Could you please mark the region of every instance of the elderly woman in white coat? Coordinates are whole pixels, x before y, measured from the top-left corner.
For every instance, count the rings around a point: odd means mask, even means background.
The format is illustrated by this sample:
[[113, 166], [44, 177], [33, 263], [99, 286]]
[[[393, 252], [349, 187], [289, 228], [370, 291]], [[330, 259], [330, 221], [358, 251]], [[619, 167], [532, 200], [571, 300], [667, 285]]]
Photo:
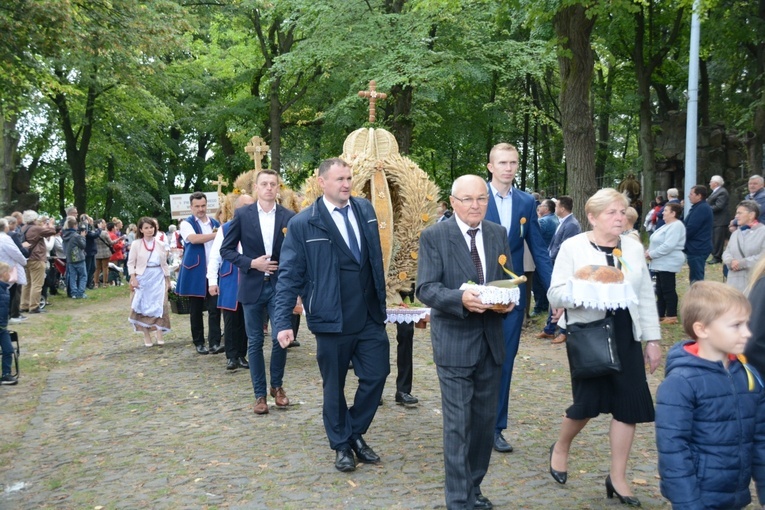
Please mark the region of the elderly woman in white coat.
[[660, 329], [651, 278], [645, 263], [643, 245], [631, 237], [621, 235], [626, 227], [626, 210], [629, 204], [625, 196], [613, 189], [607, 188], [599, 191], [586, 202], [585, 209], [592, 230], [570, 238], [563, 243], [554, 265], [548, 296], [552, 308], [566, 307], [568, 324], [585, 324], [604, 319], [606, 311], [577, 306], [568, 290], [568, 282], [581, 267], [594, 265], [620, 268], [624, 276], [624, 283], [632, 287], [638, 301], [613, 311], [614, 339], [622, 367], [621, 373], [585, 379], [572, 378], [573, 403], [566, 411], [557, 440], [550, 449], [550, 474], [559, 483], [566, 484], [569, 453], [573, 440], [591, 419], [602, 413], [611, 414], [610, 437], [611, 459], [609, 473], [605, 480], [606, 495], [611, 498], [615, 495], [625, 505], [640, 506], [639, 500], [634, 497], [626, 476], [626, 468], [637, 423], [654, 422], [654, 407], [645, 372], [645, 361], [649, 362], [651, 373], [657, 368], [661, 360]]
[[[27, 283], [24, 266], [26, 266], [27, 260], [15, 243], [7, 233], [10, 228], [6, 219], [0, 217], [0, 261], [9, 264], [11, 268], [16, 270], [16, 280], [12, 283], [12, 292], [20, 292], [20, 288]], [[20, 315], [17, 317], [11, 317], [8, 323], [19, 323], [27, 318]]]
[[649, 269], [656, 275], [656, 293], [658, 314], [661, 324], [677, 324], [678, 297], [676, 289], [676, 274], [681, 270], [685, 260], [684, 248], [686, 239], [686, 230], [682, 221], [683, 209], [680, 203], [666, 203], [663, 214], [664, 224], [651, 236], [649, 247], [644, 253], [649, 262]]
[[727, 283], [737, 289], [743, 292], [746, 288], [749, 282], [751, 271], [765, 252], [765, 226], [757, 220], [760, 214], [759, 204], [752, 200], [744, 200], [737, 205], [735, 217], [739, 228], [733, 232], [723, 255], [723, 262], [728, 268]]

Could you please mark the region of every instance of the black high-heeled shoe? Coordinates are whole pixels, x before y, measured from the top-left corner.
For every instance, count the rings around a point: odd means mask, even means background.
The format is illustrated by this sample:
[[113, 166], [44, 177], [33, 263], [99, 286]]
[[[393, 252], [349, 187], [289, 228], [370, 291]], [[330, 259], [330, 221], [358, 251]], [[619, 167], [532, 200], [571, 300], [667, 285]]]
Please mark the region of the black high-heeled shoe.
[[641, 506], [640, 500], [634, 497], [620, 495], [614, 488], [609, 474], [605, 479], [605, 483], [607, 498], [612, 499], [615, 494], [620, 502], [628, 506], [639, 507]]
[[567, 480], [567, 471], [557, 471], [553, 469], [552, 464], [552, 457], [554, 449], [556, 443], [552, 443], [554, 444], [550, 448], [550, 454], [549, 471], [551, 475], [556, 482], [560, 484], [565, 484]]

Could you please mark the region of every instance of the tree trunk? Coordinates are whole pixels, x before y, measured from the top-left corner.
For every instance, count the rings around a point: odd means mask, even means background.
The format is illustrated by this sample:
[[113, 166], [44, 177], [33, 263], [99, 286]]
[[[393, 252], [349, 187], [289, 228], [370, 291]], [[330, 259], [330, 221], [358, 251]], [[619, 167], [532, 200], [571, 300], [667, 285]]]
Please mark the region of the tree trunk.
[[608, 74], [605, 78], [602, 71], [598, 71], [599, 82], [603, 89], [600, 99], [602, 103], [599, 108], [598, 121], [598, 132], [596, 166], [596, 183], [601, 182], [604, 176], [609, 153], [610, 137], [610, 117], [614, 75], [616, 71], [610, 66], [608, 68]]
[[413, 88], [405, 84], [396, 84], [391, 89], [394, 106], [391, 126], [391, 130], [399, 146], [399, 152], [403, 155], [409, 155], [411, 148], [414, 124], [411, 118], [411, 109], [413, 98]]
[[698, 112], [700, 125], [706, 127], [710, 126], [710, 113], [709, 109], [710, 97], [710, 83], [706, 59], [699, 59], [699, 72], [700, 82], [699, 93]]
[[[109, 218], [113, 216], [112, 212], [114, 207], [114, 189], [109, 185], [106, 190], [104, 206], [104, 218]], [[106, 179], [107, 184], [115, 182], [115, 160], [113, 155], [110, 155], [107, 162]]]
[[595, 17], [588, 17], [586, 9], [582, 4], [576, 4], [559, 10], [554, 17], [554, 26], [561, 45], [558, 58], [561, 80], [560, 104], [564, 143], [566, 157], [567, 189], [577, 190], [573, 195], [574, 213], [585, 226], [584, 204], [596, 190], [595, 171], [595, 134], [589, 100], [589, 95], [594, 69], [593, 53], [590, 44], [590, 37], [595, 24]]
[[20, 140], [16, 128], [17, 118], [15, 114], [6, 113], [4, 109], [0, 108], [0, 127], [2, 130], [2, 137], [0, 137], [0, 146], [2, 153], [2, 168], [0, 168], [0, 209], [6, 214], [10, 214], [11, 210], [13, 173], [16, 167], [16, 152]]
[[[525, 191], [526, 187], [528, 158], [530, 129], [530, 114], [527, 107], [524, 117], [524, 124], [521, 159], [521, 180], [520, 189]], [[531, 77], [529, 73], [526, 74], [525, 93], [530, 96], [530, 83]]]
[[[755, 90], [759, 90], [760, 95], [760, 99], [754, 113], [753, 124], [753, 132], [747, 143], [748, 151], [748, 160], [750, 175], [755, 174], [763, 175], [763, 144], [765, 144], [765, 42], [759, 41], [755, 45], [756, 71]], [[760, 0], [758, 7], [758, 14], [760, 26], [765, 22], [765, 0]]]
[[57, 92], [52, 99], [57, 108], [61, 126], [64, 136], [66, 159], [71, 171], [74, 200], [74, 204], [81, 213], [86, 212], [87, 206], [86, 160], [91, 139], [93, 126], [95, 119], [95, 102], [99, 95], [96, 89], [96, 71], [90, 76], [91, 84], [87, 89], [85, 108], [80, 126], [75, 133], [73, 121], [66, 96], [61, 92]]
[[270, 97], [269, 120], [270, 141], [269, 145], [270, 155], [270, 165], [266, 166], [267, 159], [263, 161], [263, 168], [270, 168], [281, 174], [280, 152], [281, 148], [281, 128], [282, 106], [279, 97], [279, 92], [278, 88], [281, 81], [280, 79], [275, 79], [272, 84]]

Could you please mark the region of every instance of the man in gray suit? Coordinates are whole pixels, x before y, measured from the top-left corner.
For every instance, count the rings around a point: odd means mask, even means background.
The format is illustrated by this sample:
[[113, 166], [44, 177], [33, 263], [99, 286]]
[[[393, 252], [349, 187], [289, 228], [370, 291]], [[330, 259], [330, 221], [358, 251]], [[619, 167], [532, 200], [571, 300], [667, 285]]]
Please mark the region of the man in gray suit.
[[503, 318], [515, 305], [509, 305], [500, 313], [488, 309], [492, 306], [482, 303], [478, 292], [458, 289], [469, 280], [481, 284], [506, 277], [498, 261], [499, 255], [505, 255], [509, 267], [511, 256], [506, 230], [500, 225], [484, 220], [489, 200], [487, 185], [479, 176], [465, 175], [454, 181], [450, 198], [454, 216], [449, 220], [437, 223], [421, 232], [416, 294], [420, 301], [431, 308], [431, 341], [442, 395], [443, 443], [445, 470], [445, 494], [448, 509], [490, 509], [493, 505], [481, 492], [480, 486], [488, 468], [493, 444], [495, 416], [505, 352]]
[[711, 264], [718, 264], [722, 262], [722, 254], [724, 250], [725, 242], [729, 232], [728, 227], [730, 219], [730, 214], [728, 210], [729, 194], [727, 190], [723, 187], [724, 181], [722, 177], [718, 175], [713, 175], [710, 180], [710, 189], [712, 190], [707, 200], [713, 212], [713, 243], [712, 258], [706, 263]]

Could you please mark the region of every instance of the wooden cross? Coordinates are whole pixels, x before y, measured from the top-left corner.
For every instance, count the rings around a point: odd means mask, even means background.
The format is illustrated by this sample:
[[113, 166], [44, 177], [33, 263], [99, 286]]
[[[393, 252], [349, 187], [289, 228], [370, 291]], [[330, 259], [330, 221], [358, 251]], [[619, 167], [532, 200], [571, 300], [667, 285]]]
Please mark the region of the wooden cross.
[[222, 174], [218, 174], [218, 179], [215, 181], [211, 181], [211, 184], [216, 185], [217, 185], [218, 189], [217, 190], [218, 195], [221, 195], [222, 187], [224, 186], [228, 186], [229, 183], [225, 180], [224, 181], [223, 176]]
[[265, 144], [264, 140], [257, 136], [255, 136], [246, 144], [245, 151], [254, 162], [256, 172], [259, 172], [262, 168], [262, 160], [267, 154], [269, 150], [269, 146]]
[[376, 103], [377, 99], [387, 99], [387, 94], [376, 91], [376, 82], [373, 80], [369, 82], [369, 90], [361, 91], [358, 92], [358, 97], [369, 98], [369, 122], [374, 124], [376, 117]]

